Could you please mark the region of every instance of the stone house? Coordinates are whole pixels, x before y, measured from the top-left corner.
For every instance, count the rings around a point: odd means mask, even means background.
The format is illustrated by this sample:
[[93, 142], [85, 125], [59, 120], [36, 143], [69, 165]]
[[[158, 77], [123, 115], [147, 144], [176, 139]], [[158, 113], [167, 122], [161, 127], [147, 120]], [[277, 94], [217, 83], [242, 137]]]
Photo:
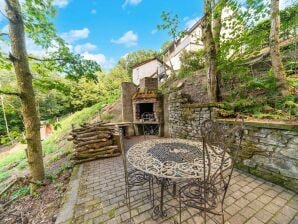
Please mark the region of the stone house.
[[[171, 66], [175, 71], [180, 69], [181, 65], [181, 59], [180, 61], [181, 54], [185, 51], [196, 51], [204, 48], [202, 40], [202, 24], [203, 18], [200, 18], [195, 24], [185, 31], [185, 35], [177, 40], [172, 42], [168, 48], [162, 53], [162, 61], [156, 57], [142, 62], [138, 64], [133, 67], [133, 83], [139, 86], [141, 78], [148, 77], [154, 78], [158, 77], [161, 81], [169, 75], [170, 70]], [[233, 12], [228, 8], [223, 9], [222, 19], [224, 20], [232, 16]], [[231, 35], [232, 29], [221, 29], [221, 36], [228, 39]]]
[[132, 69], [133, 71], [132, 77], [134, 85], [138, 85], [140, 84], [140, 80], [146, 77], [152, 78], [156, 78], [161, 76], [163, 75], [165, 71], [164, 67], [166, 66], [161, 60], [155, 57], [147, 60], [135, 65]]

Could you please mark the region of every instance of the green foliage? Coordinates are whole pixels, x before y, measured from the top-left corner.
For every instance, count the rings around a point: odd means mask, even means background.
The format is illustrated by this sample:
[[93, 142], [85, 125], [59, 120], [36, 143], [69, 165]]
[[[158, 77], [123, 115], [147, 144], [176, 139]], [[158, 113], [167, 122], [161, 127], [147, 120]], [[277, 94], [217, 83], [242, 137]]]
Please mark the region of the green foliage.
[[30, 189], [29, 186], [23, 186], [25, 187], [21, 187], [16, 190], [11, 194], [10, 199], [10, 200], [21, 197], [28, 195], [30, 193]]
[[239, 112], [258, 118], [282, 119], [289, 120], [293, 118], [298, 115], [298, 98], [296, 95], [292, 95], [285, 97], [279, 96], [277, 90], [276, 81], [271, 72], [269, 72], [268, 75], [261, 77], [252, 77], [246, 76], [246, 80], [240, 85], [238, 80], [237, 84], [231, 90], [227, 85], [225, 88], [226, 95], [222, 107], [225, 111], [220, 114], [224, 114], [228, 111]]
[[161, 47], [160, 51], [163, 52], [169, 48], [172, 43], [172, 41], [167, 41], [163, 43]]
[[0, 169], [0, 182], [4, 181], [10, 176], [10, 172], [8, 171], [1, 171]]
[[163, 22], [162, 24], [157, 25], [157, 29], [160, 30], [167, 30], [168, 32], [168, 34], [174, 41], [178, 39], [180, 35], [179, 34], [178, 27], [179, 29], [179, 18], [177, 14], [173, 15], [169, 12], [165, 11], [163, 11], [161, 15], [161, 18]]
[[199, 50], [197, 51], [183, 51], [181, 54], [180, 59], [181, 63], [181, 67], [178, 74], [179, 77], [182, 78], [187, 76], [193, 74], [193, 72], [197, 71], [200, 69], [204, 68], [204, 52], [203, 50]]
[[101, 69], [100, 65], [96, 62], [91, 60], [87, 60], [82, 57], [81, 55], [72, 53], [69, 48], [63, 44], [60, 47], [58, 51], [50, 53], [50, 57], [54, 59], [52, 60], [48, 60], [45, 64], [46, 67], [50, 70], [50, 69], [54, 69], [59, 72], [66, 74], [66, 77], [72, 80], [78, 81], [80, 78], [85, 77], [90, 80], [94, 80], [97, 81], [96, 78], [96, 74], [94, 73], [101, 71]]

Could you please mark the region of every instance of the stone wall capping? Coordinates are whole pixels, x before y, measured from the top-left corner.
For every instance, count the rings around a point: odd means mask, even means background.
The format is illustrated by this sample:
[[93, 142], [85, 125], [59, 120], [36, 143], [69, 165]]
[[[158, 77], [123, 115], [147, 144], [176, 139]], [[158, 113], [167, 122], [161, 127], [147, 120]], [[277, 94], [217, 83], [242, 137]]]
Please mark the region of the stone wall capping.
[[189, 103], [182, 104], [181, 107], [184, 108], [207, 108], [218, 107], [218, 104], [216, 103], [193, 103], [187, 102]]
[[[280, 122], [274, 121], [270, 121], [270, 123], [267, 121], [254, 121], [244, 120], [245, 127], [246, 126], [251, 126], [255, 127], [273, 129], [286, 130], [296, 132], [298, 136], [298, 122], [293, 124], [294, 123]], [[235, 122], [235, 119], [217, 119], [218, 122], [224, 123], [231, 124]]]

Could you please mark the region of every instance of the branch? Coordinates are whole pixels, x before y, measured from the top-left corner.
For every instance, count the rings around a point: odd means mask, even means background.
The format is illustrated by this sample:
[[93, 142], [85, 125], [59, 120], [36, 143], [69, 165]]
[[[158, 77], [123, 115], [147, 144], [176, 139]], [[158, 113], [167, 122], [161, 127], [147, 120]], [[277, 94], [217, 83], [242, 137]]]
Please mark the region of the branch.
[[8, 36], [10, 34], [2, 32], [1, 31], [0, 36]]
[[42, 59], [30, 56], [28, 56], [28, 58], [34, 60], [43, 62], [41, 61], [67, 61], [68, 59], [59, 58], [49, 59], [50, 58], [46, 59]]
[[8, 92], [0, 90], [0, 94], [9, 95], [17, 96], [19, 97], [22, 95], [20, 93], [14, 92]]
[[0, 10], [0, 14], [2, 14], [2, 16], [9, 20], [9, 18], [5, 15], [6, 14], [1, 11], [3, 10]]

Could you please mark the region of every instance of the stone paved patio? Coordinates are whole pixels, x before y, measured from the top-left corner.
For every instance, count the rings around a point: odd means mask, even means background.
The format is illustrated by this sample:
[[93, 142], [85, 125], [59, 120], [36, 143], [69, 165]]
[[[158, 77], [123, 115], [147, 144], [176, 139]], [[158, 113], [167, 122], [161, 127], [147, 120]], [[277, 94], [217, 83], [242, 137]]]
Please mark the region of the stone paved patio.
[[[288, 223], [293, 224], [298, 224], [298, 195], [283, 188], [255, 177], [239, 171], [235, 171], [233, 175], [225, 202], [225, 217], [226, 223], [237, 224], [245, 223], [258, 224], [267, 223], [284, 224]], [[82, 165], [82, 176], [80, 180], [78, 196], [74, 208], [73, 223], [89, 223], [108, 224], [127, 223], [129, 216], [128, 209], [124, 202], [125, 187], [124, 182], [124, 171], [121, 157], [117, 157], [86, 163]], [[172, 208], [168, 210], [168, 215], [165, 219], [152, 220], [151, 215], [152, 211], [150, 203], [146, 199], [146, 194], [136, 192], [132, 197], [132, 201], [143, 198], [142, 204], [133, 208], [132, 213], [134, 223], [172, 223], [179, 218], [177, 211]], [[183, 223], [202, 223], [202, 218], [192, 210], [185, 210], [182, 215]], [[128, 147], [141, 139], [133, 138], [125, 141], [126, 148]], [[170, 203], [175, 200], [168, 198], [165, 200]], [[211, 219], [207, 223], [215, 223]], [[158, 188], [156, 188], [156, 193], [158, 196]]]

